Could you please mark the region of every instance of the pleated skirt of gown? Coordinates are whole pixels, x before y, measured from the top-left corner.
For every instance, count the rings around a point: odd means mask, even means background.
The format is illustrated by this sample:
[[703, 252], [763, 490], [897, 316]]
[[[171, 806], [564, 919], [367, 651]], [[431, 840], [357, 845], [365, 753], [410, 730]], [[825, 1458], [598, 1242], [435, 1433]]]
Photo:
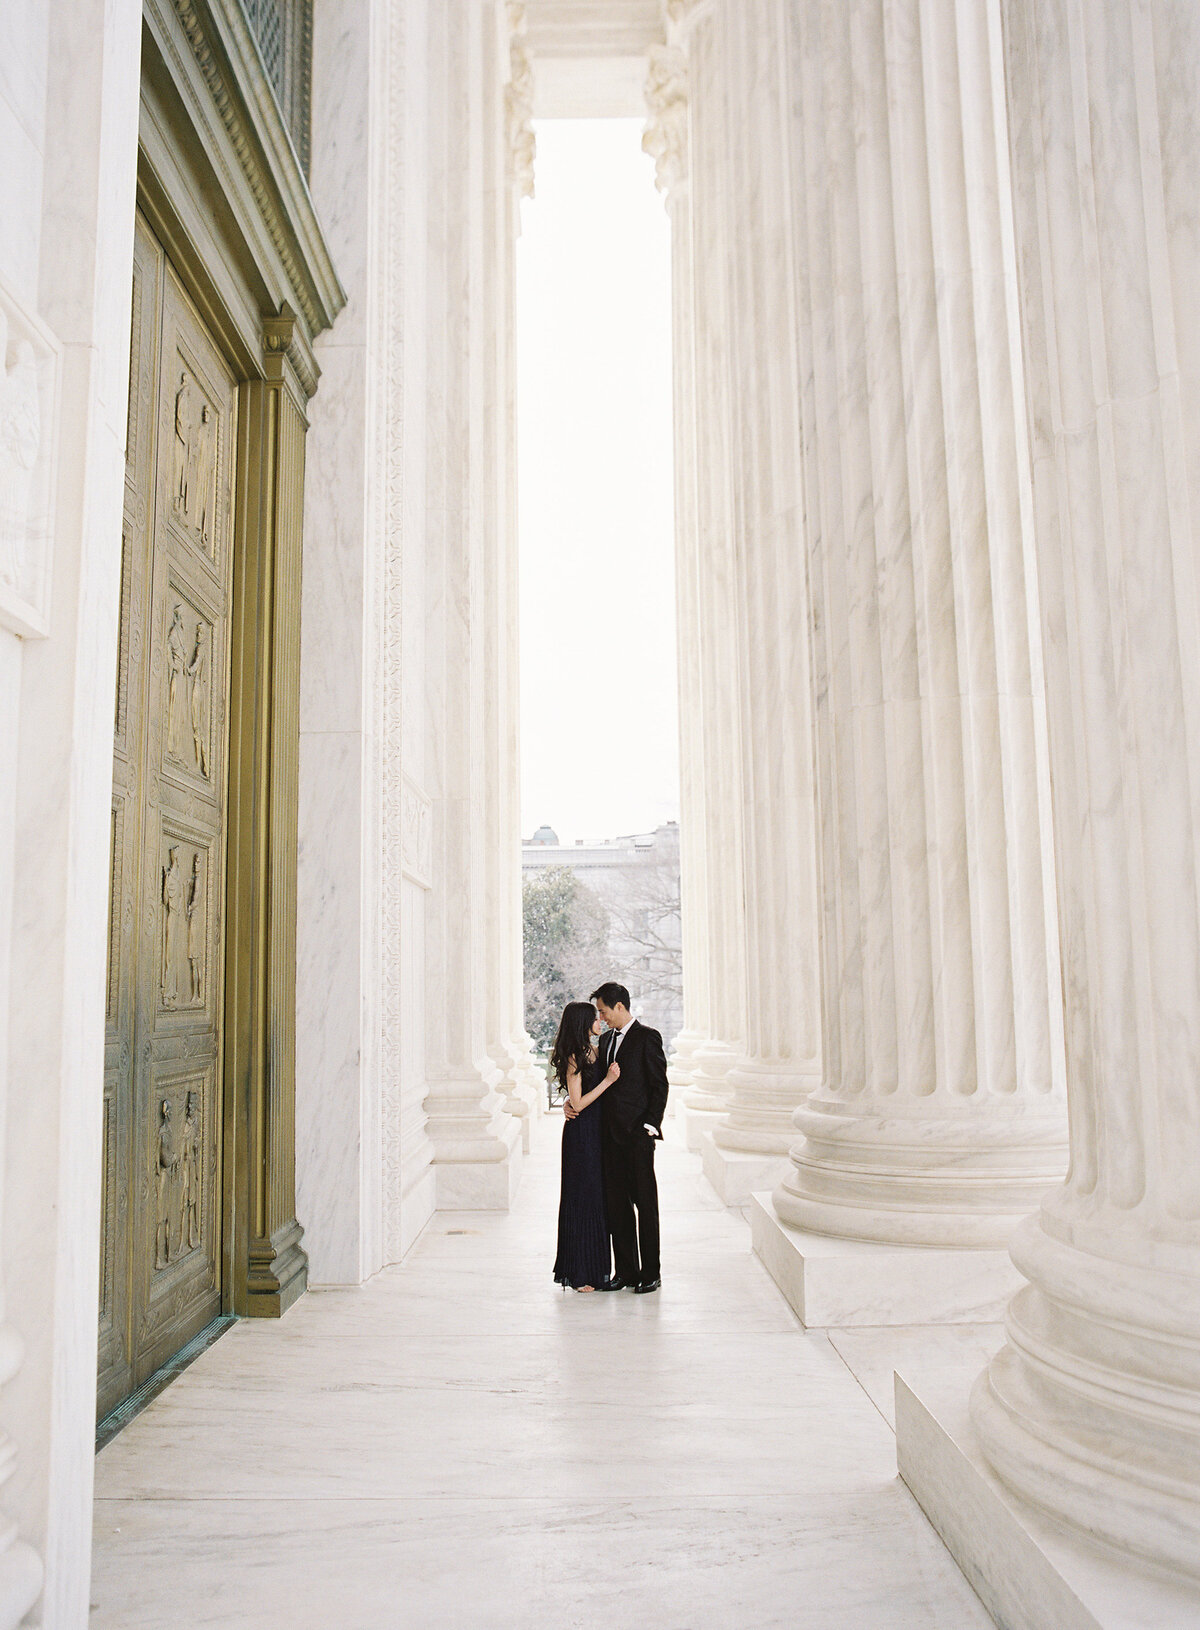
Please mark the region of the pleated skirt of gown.
[[554, 1270], [555, 1282], [577, 1288], [588, 1285], [598, 1287], [610, 1276], [610, 1245], [605, 1208], [601, 1142], [600, 1102], [596, 1100], [576, 1118], [565, 1123], [563, 1130], [560, 1203], [558, 1221], [558, 1247]]

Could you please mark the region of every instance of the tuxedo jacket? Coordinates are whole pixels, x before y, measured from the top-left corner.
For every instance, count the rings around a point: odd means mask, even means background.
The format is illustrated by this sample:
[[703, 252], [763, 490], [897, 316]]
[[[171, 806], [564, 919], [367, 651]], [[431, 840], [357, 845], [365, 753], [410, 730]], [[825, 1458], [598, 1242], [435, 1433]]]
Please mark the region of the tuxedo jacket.
[[[621, 1077], [605, 1091], [600, 1101], [606, 1130], [623, 1140], [645, 1124], [655, 1127], [659, 1135], [668, 1097], [667, 1067], [661, 1034], [633, 1020], [616, 1054]], [[616, 1032], [608, 1032], [601, 1042], [600, 1058], [606, 1069], [612, 1061]]]

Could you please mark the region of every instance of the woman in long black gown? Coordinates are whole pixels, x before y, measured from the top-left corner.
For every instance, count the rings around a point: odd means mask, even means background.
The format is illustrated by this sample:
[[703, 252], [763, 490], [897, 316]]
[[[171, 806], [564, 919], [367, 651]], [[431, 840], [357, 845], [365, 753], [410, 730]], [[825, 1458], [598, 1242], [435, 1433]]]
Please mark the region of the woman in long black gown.
[[557, 1255], [554, 1270], [555, 1281], [580, 1291], [591, 1291], [605, 1284], [611, 1271], [610, 1245], [604, 1201], [599, 1097], [619, 1076], [619, 1066], [615, 1062], [606, 1073], [597, 1061], [595, 1038], [601, 1025], [593, 1004], [575, 1001], [565, 1007], [550, 1058], [551, 1067], [578, 1114], [564, 1124]]

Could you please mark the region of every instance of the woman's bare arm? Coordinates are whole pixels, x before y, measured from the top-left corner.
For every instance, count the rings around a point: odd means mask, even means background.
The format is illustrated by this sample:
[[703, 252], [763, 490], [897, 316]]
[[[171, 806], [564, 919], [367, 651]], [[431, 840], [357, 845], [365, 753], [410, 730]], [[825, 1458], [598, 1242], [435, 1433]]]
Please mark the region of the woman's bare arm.
[[579, 1072], [572, 1068], [568, 1068], [567, 1079], [568, 1097], [572, 1108], [577, 1113], [588, 1106], [619, 1078], [620, 1071], [619, 1065], [614, 1062], [609, 1068], [605, 1077], [597, 1086], [585, 1095], [581, 1095], [581, 1078]]

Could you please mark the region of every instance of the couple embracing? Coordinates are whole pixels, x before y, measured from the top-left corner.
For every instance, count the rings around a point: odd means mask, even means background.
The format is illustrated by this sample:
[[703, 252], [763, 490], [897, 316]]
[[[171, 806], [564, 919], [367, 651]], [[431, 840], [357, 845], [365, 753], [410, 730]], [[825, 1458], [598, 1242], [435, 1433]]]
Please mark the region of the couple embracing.
[[568, 1096], [562, 1147], [562, 1176], [555, 1281], [579, 1291], [631, 1289], [642, 1294], [660, 1289], [659, 1225], [654, 1156], [668, 1095], [667, 1067], [661, 1035], [631, 1017], [628, 989], [610, 981], [593, 992], [590, 1002], [570, 1002], [564, 1010], [550, 1059], [551, 1069]]

